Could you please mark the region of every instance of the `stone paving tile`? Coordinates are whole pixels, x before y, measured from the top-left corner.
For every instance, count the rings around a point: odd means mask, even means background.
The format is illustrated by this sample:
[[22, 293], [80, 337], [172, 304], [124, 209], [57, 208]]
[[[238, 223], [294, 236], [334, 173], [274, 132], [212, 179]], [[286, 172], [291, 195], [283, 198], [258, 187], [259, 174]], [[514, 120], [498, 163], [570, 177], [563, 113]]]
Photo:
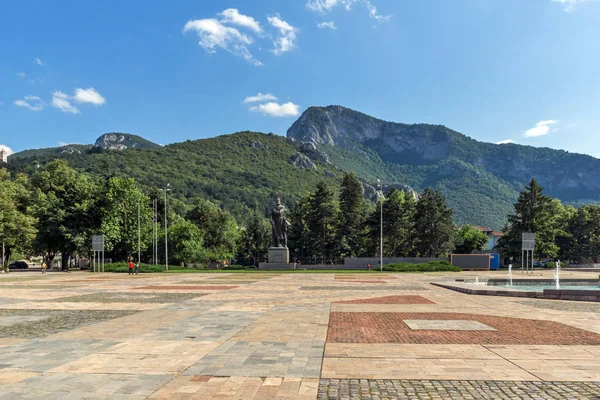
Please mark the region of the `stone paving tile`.
[[145, 399], [159, 388], [163, 386], [172, 379], [171, 375], [91, 374], [46, 373], [28, 378], [16, 383], [0, 387], [0, 400], [25, 399], [135, 399]]
[[154, 286], [136, 287], [132, 289], [137, 290], [228, 290], [233, 289], [239, 286], [217, 286], [205, 285], [201, 286], [197, 285], [172, 285], [170, 286]]
[[[359, 344], [337, 343], [327, 343], [325, 349], [324, 357], [329, 358], [406, 358], [417, 359], [421, 358], [432, 359], [484, 359], [491, 360], [512, 359], [513, 354], [510, 353], [514, 347], [522, 348], [527, 346], [491, 346], [457, 344], [429, 345], [425, 346], [418, 344]], [[577, 358], [581, 357], [589, 359], [594, 353], [581, 351], [572, 354]], [[528, 358], [535, 358], [532, 352], [528, 352], [523, 349]], [[547, 346], [555, 350], [555, 346]], [[528, 346], [530, 350], [533, 346]], [[586, 349], [591, 348], [588, 345]], [[585, 356], [581, 356], [582, 352]]]
[[[354, 313], [332, 312], [330, 316], [328, 338], [328, 342], [339, 343], [410, 343], [433, 344], [517, 344], [594, 345], [600, 345], [600, 335], [556, 322], [469, 314], [449, 313]], [[495, 331], [412, 331], [403, 320], [463, 320], [479, 322], [495, 329]]]
[[[4, 309], [0, 311], [0, 319], [5, 318], [12, 318], [16, 322], [9, 325], [0, 325], [0, 338], [4, 337], [25, 338], [37, 338], [46, 336], [60, 332], [67, 331], [85, 325], [91, 325], [103, 321], [130, 315], [137, 311], [120, 311], [112, 310], [104, 311], [76, 310], [72, 311], [54, 310], [8, 310]], [[26, 320], [26, 318], [38, 317], [41, 319]], [[22, 322], [18, 322], [19, 317]]]
[[204, 357], [197, 363], [183, 373], [187, 375], [236, 376], [234, 375], [261, 377], [271, 376], [277, 377], [318, 378], [321, 370], [321, 361], [324, 349], [324, 341], [316, 342], [250, 342], [242, 341], [236, 342], [228, 341]]
[[600, 313], [600, 304], [596, 302], [592, 303], [561, 300], [562, 301], [550, 300], [531, 300], [529, 301], [518, 301], [517, 303], [530, 307], [546, 309], [563, 311], [584, 312], [589, 312]]
[[430, 290], [420, 286], [366, 286], [303, 286], [299, 290], [310, 291], [327, 291], [350, 290], [373, 291], [385, 290], [394, 291], [405, 290], [409, 291], [416, 290], [420, 291], [423, 290]]
[[442, 399], [462, 399], [469, 400], [492, 399], [511, 399], [534, 400], [544, 399], [553, 400], [592, 400], [600, 397], [600, 383], [541, 382], [528, 382], [480, 381], [474, 380], [460, 381], [414, 380], [328, 379], [320, 379], [317, 400], [326, 400], [359, 399], [363, 400], [396, 399], [421, 399], [425, 400]]
[[115, 345], [115, 341], [95, 340], [72, 340], [68, 341], [56, 340], [35, 340], [21, 344], [17, 344], [3, 347], [0, 353], [0, 364], [5, 366], [2, 372], [9, 371], [17, 371], [44, 372], [62, 365], [71, 361], [77, 360], [88, 355]]
[[416, 295], [399, 295], [395, 296], [388, 296], [372, 298], [337, 301], [333, 303], [337, 304], [435, 304], [434, 302], [424, 297]]
[[240, 376], [223, 377], [201, 376], [178, 376], [147, 399], [155, 400], [170, 399], [199, 399], [206, 400], [229, 399], [248, 400], [271, 399], [286, 400], [316, 400], [319, 383], [319, 379], [301, 378], [250, 377]]
[[203, 296], [206, 294], [192, 293], [159, 293], [153, 294], [124, 292], [105, 292], [101, 293], [95, 293], [76, 296], [66, 297], [54, 300], [56, 302], [86, 302], [109, 303], [176, 303], [186, 301]]

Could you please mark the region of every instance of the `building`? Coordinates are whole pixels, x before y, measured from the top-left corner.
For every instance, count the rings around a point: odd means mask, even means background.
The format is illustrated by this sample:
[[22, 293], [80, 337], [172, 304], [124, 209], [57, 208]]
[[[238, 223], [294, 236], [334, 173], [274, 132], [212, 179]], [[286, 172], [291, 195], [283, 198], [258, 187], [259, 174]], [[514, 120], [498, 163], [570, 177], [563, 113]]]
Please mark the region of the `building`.
[[499, 239], [504, 236], [504, 233], [499, 231], [495, 231], [491, 229], [480, 226], [473, 226], [473, 228], [477, 229], [484, 233], [488, 238], [488, 241], [486, 246], [486, 250], [490, 251], [494, 249], [496, 246]]
[[3, 148], [1, 148], [0, 151], [0, 163], [7, 163], [7, 159], [8, 155], [7, 151]]

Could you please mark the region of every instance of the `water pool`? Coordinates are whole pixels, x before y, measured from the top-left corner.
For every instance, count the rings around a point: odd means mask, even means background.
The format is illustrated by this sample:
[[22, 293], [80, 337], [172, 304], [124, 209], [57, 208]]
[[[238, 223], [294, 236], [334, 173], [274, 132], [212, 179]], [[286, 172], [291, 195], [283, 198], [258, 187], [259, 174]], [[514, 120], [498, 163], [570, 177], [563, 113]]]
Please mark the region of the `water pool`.
[[[513, 285], [511, 286], [507, 285], [505, 286], [495, 285], [489, 287], [502, 288], [523, 291], [528, 291], [543, 292], [544, 289], [556, 289], [556, 285]], [[600, 291], [600, 286], [573, 285], [560, 285], [559, 290], [563, 290]]]

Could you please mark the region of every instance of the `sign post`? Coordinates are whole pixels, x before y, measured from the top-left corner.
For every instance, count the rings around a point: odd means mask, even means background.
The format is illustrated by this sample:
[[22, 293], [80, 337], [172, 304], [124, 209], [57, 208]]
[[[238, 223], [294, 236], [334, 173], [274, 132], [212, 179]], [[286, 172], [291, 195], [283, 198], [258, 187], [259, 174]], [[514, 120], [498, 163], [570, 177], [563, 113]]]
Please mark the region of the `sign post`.
[[[529, 272], [529, 268], [531, 265], [531, 273], [533, 273], [533, 262], [535, 246], [535, 233], [522, 233], [522, 274], [524, 270], [528, 273]], [[523, 263], [525, 259], [525, 264]]]
[[[92, 248], [94, 255], [93, 272], [100, 272], [104, 273], [104, 235], [93, 235], [92, 238]], [[96, 256], [98, 261], [96, 264]]]

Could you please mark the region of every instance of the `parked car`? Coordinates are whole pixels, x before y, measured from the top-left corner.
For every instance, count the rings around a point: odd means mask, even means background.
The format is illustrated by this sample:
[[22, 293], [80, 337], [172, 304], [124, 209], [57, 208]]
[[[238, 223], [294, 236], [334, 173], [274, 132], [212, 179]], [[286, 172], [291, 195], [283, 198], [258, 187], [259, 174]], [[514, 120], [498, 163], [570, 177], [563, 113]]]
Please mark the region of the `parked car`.
[[533, 264], [533, 267], [545, 267], [545, 262], [539, 261], [535, 261], [531, 264]]
[[9, 265], [9, 269], [28, 269], [29, 267], [29, 266], [26, 262], [22, 261], [17, 261], [15, 262], [14, 262]]

